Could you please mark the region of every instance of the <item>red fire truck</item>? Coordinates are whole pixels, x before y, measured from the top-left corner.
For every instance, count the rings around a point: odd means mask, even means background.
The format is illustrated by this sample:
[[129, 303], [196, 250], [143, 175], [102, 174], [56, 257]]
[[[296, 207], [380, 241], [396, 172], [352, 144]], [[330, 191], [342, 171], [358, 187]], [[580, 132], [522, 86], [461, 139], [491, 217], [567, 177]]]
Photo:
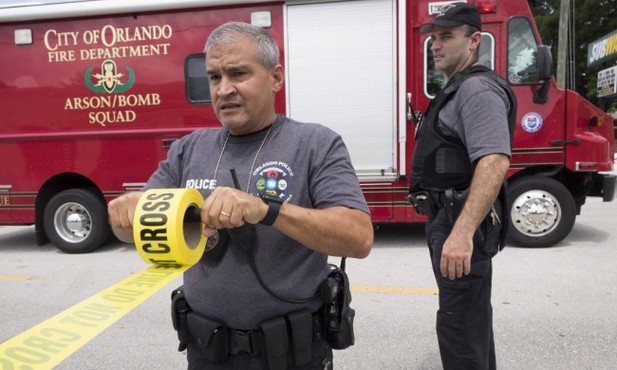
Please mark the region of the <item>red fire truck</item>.
[[[281, 58], [286, 70], [286, 87], [277, 97], [276, 110], [298, 120], [320, 122], [340, 133], [348, 146], [375, 224], [425, 222], [406, 202], [414, 140], [414, 119], [445, 82], [444, 76], [434, 70], [428, 37], [417, 29], [453, 1], [399, 0], [302, 1], [216, 0], [109, 0], [69, 2], [60, 0], [25, 6], [13, 5], [0, 10], [0, 224], [35, 224], [37, 243], [51, 242], [68, 253], [88, 252], [102, 245], [110, 235], [105, 203], [125, 191], [139, 189], [166, 154], [172, 141], [200, 127], [220, 128], [211, 106], [202, 51], [207, 34], [225, 21], [244, 21], [267, 28], [281, 48]], [[519, 105], [511, 168], [509, 172], [511, 210], [510, 243], [535, 248], [554, 245], [567, 236], [588, 195], [612, 201], [616, 178], [604, 172], [613, 170], [614, 139], [612, 119], [575, 92], [559, 88], [552, 76], [550, 50], [543, 46], [526, 0], [474, 0], [482, 11], [483, 35], [480, 61], [507, 78], [518, 98]]]

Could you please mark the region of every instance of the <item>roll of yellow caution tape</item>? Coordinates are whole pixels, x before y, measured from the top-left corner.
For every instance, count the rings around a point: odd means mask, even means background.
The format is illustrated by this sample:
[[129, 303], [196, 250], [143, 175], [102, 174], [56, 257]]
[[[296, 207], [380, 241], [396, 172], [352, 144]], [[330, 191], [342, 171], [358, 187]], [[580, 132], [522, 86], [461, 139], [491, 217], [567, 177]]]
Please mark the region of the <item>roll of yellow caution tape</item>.
[[136, 248], [142, 259], [148, 263], [160, 265], [178, 265], [191, 266], [198, 262], [205, 250], [208, 239], [202, 233], [204, 225], [196, 220], [192, 220], [190, 216], [200, 209], [204, 201], [200, 193], [194, 189], [152, 189], [146, 191], [140, 198], [135, 211], [133, 232]]

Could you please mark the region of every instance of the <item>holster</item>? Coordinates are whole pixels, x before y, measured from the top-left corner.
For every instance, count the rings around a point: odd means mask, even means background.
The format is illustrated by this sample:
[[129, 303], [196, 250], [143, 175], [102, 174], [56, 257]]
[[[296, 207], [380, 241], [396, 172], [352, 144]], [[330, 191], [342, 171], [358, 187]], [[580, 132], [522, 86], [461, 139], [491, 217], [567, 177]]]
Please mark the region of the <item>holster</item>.
[[172, 291], [171, 295], [172, 303], [171, 305], [172, 321], [173, 326], [177, 333], [179, 341], [179, 346], [178, 351], [182, 351], [187, 348], [187, 344], [192, 342], [192, 337], [188, 325], [187, 315], [192, 311], [184, 296], [183, 288], [182, 286]]
[[416, 213], [428, 216], [431, 219], [436, 213], [437, 209], [433, 201], [433, 200], [430, 196], [429, 192], [425, 191], [416, 191], [408, 194], [407, 197], [408, 202], [412, 205]]
[[[455, 223], [463, 208], [469, 194], [469, 188], [459, 191], [452, 189], [446, 190], [444, 194], [443, 205], [450, 221], [453, 225]], [[499, 241], [499, 250], [502, 250], [505, 244], [510, 221], [509, 212], [509, 208], [507, 198], [507, 181], [504, 180], [498, 196], [495, 202], [501, 202], [501, 211], [499, 217], [499, 219], [502, 224]]]
[[451, 223], [454, 224], [462, 211], [464, 205], [468, 197], [469, 193], [469, 188], [459, 191], [453, 189], [449, 189], [444, 192], [443, 198], [443, 205]]

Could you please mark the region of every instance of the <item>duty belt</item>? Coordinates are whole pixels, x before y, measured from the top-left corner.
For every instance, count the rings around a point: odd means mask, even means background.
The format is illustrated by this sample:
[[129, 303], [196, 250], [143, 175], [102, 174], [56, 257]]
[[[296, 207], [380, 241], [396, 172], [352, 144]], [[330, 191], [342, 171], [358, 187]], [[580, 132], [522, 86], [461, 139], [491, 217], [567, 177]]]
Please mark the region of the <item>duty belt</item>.
[[[245, 353], [253, 355], [261, 355], [262, 342], [263, 338], [261, 333], [257, 330], [239, 330], [228, 328], [229, 334], [229, 354], [234, 355]], [[322, 337], [322, 328], [323, 316], [320, 310], [312, 314], [313, 328], [313, 340], [316, 340]]]
[[[257, 356], [261, 355], [261, 348], [263, 348], [263, 334], [258, 330], [239, 330], [227, 327], [218, 329], [228, 332], [228, 353], [232, 355], [236, 355], [244, 353]], [[322, 308], [316, 312], [312, 313], [313, 339], [314, 341], [323, 337], [323, 319]], [[190, 335], [195, 342], [200, 345], [205, 345], [204, 338], [191, 332]]]

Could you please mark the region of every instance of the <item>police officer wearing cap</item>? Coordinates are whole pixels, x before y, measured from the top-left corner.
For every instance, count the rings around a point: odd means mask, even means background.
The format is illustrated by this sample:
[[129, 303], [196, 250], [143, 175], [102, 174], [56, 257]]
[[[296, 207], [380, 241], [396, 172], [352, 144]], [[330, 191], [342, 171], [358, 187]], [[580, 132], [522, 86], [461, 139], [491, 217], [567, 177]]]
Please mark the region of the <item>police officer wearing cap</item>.
[[444, 369], [496, 369], [491, 306], [492, 259], [502, 247], [507, 225], [505, 211], [505, 177], [510, 161], [512, 136], [516, 112], [516, 100], [504, 79], [477, 63], [481, 38], [481, 17], [475, 5], [460, 2], [453, 4], [432, 21], [420, 27], [420, 32], [430, 34], [435, 67], [446, 75], [448, 82], [432, 101], [416, 129], [416, 147], [413, 155], [410, 200], [416, 211], [429, 216], [426, 233], [433, 269], [439, 289], [439, 307], [436, 326], [440, 352]]

